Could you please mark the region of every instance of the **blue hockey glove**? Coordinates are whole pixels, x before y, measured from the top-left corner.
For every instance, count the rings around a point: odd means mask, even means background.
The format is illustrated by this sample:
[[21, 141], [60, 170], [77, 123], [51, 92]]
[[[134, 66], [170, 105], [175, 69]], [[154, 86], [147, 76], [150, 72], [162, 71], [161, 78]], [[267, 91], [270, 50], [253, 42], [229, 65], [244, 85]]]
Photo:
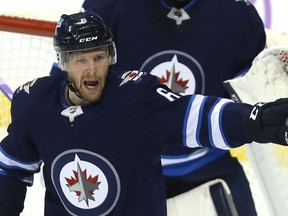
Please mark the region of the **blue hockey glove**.
[[255, 141], [261, 143], [266, 143], [271, 142], [277, 144], [284, 145], [288, 145], [288, 119], [287, 121], [288, 115], [288, 98], [283, 98], [277, 100], [273, 102], [265, 103], [258, 103], [253, 106], [252, 110], [249, 115], [244, 121], [244, 127], [247, 135]]

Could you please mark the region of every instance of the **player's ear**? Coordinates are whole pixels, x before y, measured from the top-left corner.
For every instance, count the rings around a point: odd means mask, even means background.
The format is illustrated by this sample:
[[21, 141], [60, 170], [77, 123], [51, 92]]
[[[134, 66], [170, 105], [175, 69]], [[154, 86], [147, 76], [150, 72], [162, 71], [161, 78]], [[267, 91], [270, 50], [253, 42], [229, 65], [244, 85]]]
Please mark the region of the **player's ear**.
[[64, 62], [61, 66], [61, 68], [63, 71], [67, 71], [67, 64], [65, 63]]

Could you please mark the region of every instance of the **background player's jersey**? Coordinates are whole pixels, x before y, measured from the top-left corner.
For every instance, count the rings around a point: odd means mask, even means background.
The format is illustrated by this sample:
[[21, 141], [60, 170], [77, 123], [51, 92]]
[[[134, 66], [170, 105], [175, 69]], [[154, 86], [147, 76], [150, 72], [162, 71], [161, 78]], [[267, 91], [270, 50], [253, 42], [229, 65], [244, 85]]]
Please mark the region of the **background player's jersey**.
[[167, 17], [171, 7], [162, 0], [136, 0], [132, 2], [128, 0], [100, 0], [96, 1], [86, 0], [83, 6], [84, 8], [91, 9], [98, 13], [103, 19], [107, 26], [111, 28], [117, 48], [117, 54], [118, 62], [112, 67], [115, 69], [139, 69], [142, 71], [153, 72], [157, 69], [157, 76], [165, 81], [168, 75], [173, 73], [179, 73], [178, 77], [175, 81], [180, 85], [178, 89], [172, 85], [172, 90], [181, 93], [204, 93], [205, 95], [228, 96], [223, 86], [223, 81], [231, 78], [241, 71], [250, 67], [252, 61], [265, 46], [265, 33], [262, 21], [253, 5], [246, 1], [224, 0], [212, 1], [214, 0], [198, 0], [184, 8], [191, 19], [182, 21], [181, 25], [176, 25], [176, 21]]
[[[241, 131], [241, 120], [251, 109], [251, 105], [240, 105], [229, 100], [197, 95], [187, 96], [181, 96], [170, 91], [165, 85], [161, 85], [155, 77], [139, 71], [133, 71], [117, 75], [113, 73], [108, 80], [102, 99], [97, 103], [83, 106], [69, 106], [65, 99], [66, 82], [63, 77], [44, 77], [25, 84], [17, 89], [12, 102], [12, 122], [8, 128], [9, 135], [2, 140], [0, 150], [1, 184], [6, 184], [14, 176], [19, 178], [22, 182], [22, 187], [31, 183], [33, 173], [38, 172], [40, 165], [44, 163], [43, 171], [46, 188], [45, 208], [46, 216], [63, 215], [92, 215], [135, 215], [139, 216], [156, 215], [166, 215], [165, 205], [165, 190], [163, 182], [160, 155], [165, 146], [174, 145], [180, 149], [186, 146], [193, 147], [214, 147], [228, 149], [233, 145], [240, 145], [249, 141]], [[17, 204], [22, 196], [19, 191], [16, 197], [6, 191], [4, 186], [0, 188], [1, 193], [7, 193], [7, 199], [13, 199]], [[5, 209], [5, 200], [0, 200], [0, 209]]]
[[[162, 83], [167, 85], [175, 92], [182, 94], [198, 93], [223, 97], [230, 97], [223, 86], [223, 81], [234, 77], [251, 66], [251, 62], [258, 53], [264, 49], [266, 40], [263, 23], [254, 6], [247, 1], [223, 0], [196, 0], [183, 7], [190, 18], [177, 25], [176, 20], [168, 18], [167, 15], [172, 8], [165, 0], [118, 0], [100, 0], [94, 1], [86, 0], [83, 5], [83, 9], [92, 9], [102, 17], [107, 26], [111, 28], [117, 48], [118, 56], [118, 62], [113, 65], [114, 69], [137, 69], [151, 73], [157, 76]], [[170, 176], [181, 176], [194, 171], [222, 156], [229, 154], [227, 151], [203, 149], [197, 152], [186, 150], [181, 151], [172, 147], [166, 150], [162, 156], [162, 163], [164, 167], [164, 174]], [[221, 170], [231, 170], [230, 166], [222, 165]], [[225, 158], [222, 163], [227, 163]]]

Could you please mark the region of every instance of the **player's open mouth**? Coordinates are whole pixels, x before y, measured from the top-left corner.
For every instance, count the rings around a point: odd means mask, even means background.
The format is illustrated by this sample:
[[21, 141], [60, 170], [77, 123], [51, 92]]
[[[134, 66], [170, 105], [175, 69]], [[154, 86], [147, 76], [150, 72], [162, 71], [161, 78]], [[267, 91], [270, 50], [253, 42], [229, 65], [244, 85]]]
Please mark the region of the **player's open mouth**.
[[91, 89], [95, 88], [99, 85], [99, 81], [84, 81], [84, 86], [89, 89]]

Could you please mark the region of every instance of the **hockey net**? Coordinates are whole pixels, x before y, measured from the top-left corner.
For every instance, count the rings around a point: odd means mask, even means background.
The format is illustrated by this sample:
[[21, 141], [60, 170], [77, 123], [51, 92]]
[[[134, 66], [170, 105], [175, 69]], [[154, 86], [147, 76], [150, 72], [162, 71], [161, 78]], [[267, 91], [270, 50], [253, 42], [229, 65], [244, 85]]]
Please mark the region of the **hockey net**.
[[[0, 16], [0, 112], [0, 138], [2, 139], [6, 133], [6, 128], [10, 122], [10, 105], [11, 93], [20, 85], [37, 77], [49, 75], [52, 64], [57, 60], [52, 45], [52, 37], [56, 23], [56, 21], [45, 21], [29, 17], [23, 18], [15, 17], [10, 15]], [[255, 158], [255, 152], [248, 148], [243, 147], [233, 150], [232, 154], [238, 158], [243, 166], [250, 184], [257, 211], [259, 216], [284, 216], [288, 211], [287, 203], [288, 195], [288, 187], [286, 175], [287, 175], [288, 163], [287, 150], [283, 147], [276, 146], [267, 150], [260, 148], [257, 152], [258, 156]], [[29, 208], [27, 214], [27, 209], [20, 215], [25, 216], [39, 215], [37, 208], [42, 211], [43, 207], [43, 201], [39, 197], [39, 189], [35, 189], [37, 196], [28, 197], [29, 201], [34, 208], [33, 211]], [[43, 191], [39, 178], [38, 184], [36, 178], [35, 185]], [[277, 34], [273, 35], [273, 42], [277, 44]], [[270, 158], [269, 162], [263, 163], [267, 158]], [[282, 204], [277, 206], [277, 202]]]
[[12, 96], [11, 93], [20, 85], [37, 77], [41, 76], [48, 75], [52, 65], [53, 61], [55, 61], [55, 52], [53, 51], [52, 38], [53, 32], [56, 24], [54, 22], [42, 21], [38, 21], [36, 20], [5, 16], [0, 16], [0, 63], [0, 85], [1, 90], [0, 95], [1, 99], [0, 104], [1, 107], [0, 112], [0, 122], [1, 132], [3, 135], [3, 128], [10, 122], [9, 111], [10, 100]]
[[[29, 17], [24, 18], [14, 16], [12, 13], [7, 15], [0, 15], [0, 139], [2, 139], [7, 133], [6, 129], [11, 120], [10, 115], [10, 110], [12, 94], [19, 86], [38, 77], [49, 75], [52, 65], [56, 60], [56, 55], [52, 43], [52, 38], [56, 24], [56, 21], [39, 20]], [[29, 187], [25, 204], [27, 206], [21, 216], [28, 216], [38, 215], [43, 212], [44, 190], [41, 173], [35, 176], [35, 187], [30, 188]], [[43, 196], [42, 200], [39, 196]]]

